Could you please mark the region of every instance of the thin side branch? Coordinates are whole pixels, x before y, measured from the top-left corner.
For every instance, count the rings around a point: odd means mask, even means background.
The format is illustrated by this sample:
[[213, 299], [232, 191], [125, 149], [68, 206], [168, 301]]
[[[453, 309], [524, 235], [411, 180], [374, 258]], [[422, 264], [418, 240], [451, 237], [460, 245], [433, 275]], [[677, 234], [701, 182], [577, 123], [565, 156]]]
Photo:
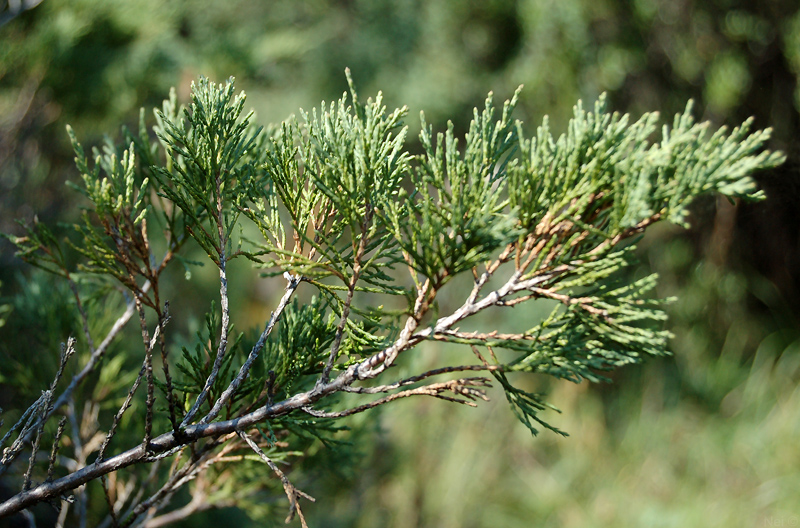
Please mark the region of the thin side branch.
[[221, 189], [221, 179], [218, 173], [216, 179], [216, 219], [219, 245], [218, 250], [219, 259], [218, 264], [219, 269], [220, 291], [221, 325], [219, 344], [212, 370], [194, 404], [181, 422], [182, 428], [192, 420], [207, 397], [217, 378], [227, 349], [228, 336], [230, 324], [230, 314], [229, 301], [227, 289], [226, 252], [227, 241], [223, 226], [223, 203]]
[[[133, 397], [139, 386], [146, 372], [147, 364], [147, 359], [145, 359], [138, 375], [130, 389], [123, 404], [115, 415], [110, 429], [106, 437], [99, 450], [97, 460], [99, 461], [103, 459], [106, 449], [114, 435], [117, 427], [123, 415], [131, 405]], [[154, 348], [159, 335], [162, 331], [162, 327], [158, 326], [155, 330], [148, 346], [149, 352]], [[162, 325], [167, 323], [168, 319], [162, 321]]]
[[[265, 344], [268, 337], [277, 323], [295, 291], [303, 278], [295, 275], [291, 275], [287, 271], [284, 275], [288, 282], [285, 292], [278, 305], [272, 314], [264, 330], [256, 343], [236, 376], [218, 399], [209, 413], [201, 421], [201, 423], [208, 423], [212, 421], [235, 393], [247, 377], [252, 366]], [[188, 415], [183, 424], [186, 424], [192, 417]]]
[[489, 365], [463, 365], [459, 366], [443, 367], [442, 368], [430, 370], [422, 374], [403, 379], [391, 384], [382, 385], [370, 387], [357, 387], [349, 386], [343, 389], [344, 392], [363, 394], [370, 394], [385, 393], [398, 388], [419, 382], [424, 379], [435, 376], [453, 372], [474, 371], [487, 371], [502, 370], [501, 366]]
[[226, 264], [224, 250], [224, 245], [220, 252], [219, 270], [220, 282], [221, 333], [218, 348], [212, 370], [195, 402], [181, 423], [181, 428], [190, 422], [206, 399], [218, 376], [227, 347], [228, 335], [230, 323], [229, 304], [227, 290]]
[[281, 480], [283, 486], [290, 503], [289, 513], [285, 521], [288, 524], [294, 518], [295, 512], [300, 519], [303, 528], [308, 528], [307, 524], [297, 499], [301, 497], [315, 503], [316, 499], [295, 487], [278, 467], [244, 431], [237, 431], [238, 434], [250, 447], [273, 471]]
[[[485, 401], [490, 400], [484, 390], [474, 387], [491, 387], [490, 379], [480, 377], [475, 378], [465, 378], [427, 385], [389, 395], [374, 401], [354, 408], [336, 412], [327, 412], [316, 410], [309, 406], [301, 408], [304, 412], [318, 418], [340, 418], [363, 412], [398, 399], [421, 395], [430, 396], [449, 401], [475, 407], [477, 406], [472, 400], [479, 398]], [[450, 392], [467, 399], [444, 396], [442, 392]]]

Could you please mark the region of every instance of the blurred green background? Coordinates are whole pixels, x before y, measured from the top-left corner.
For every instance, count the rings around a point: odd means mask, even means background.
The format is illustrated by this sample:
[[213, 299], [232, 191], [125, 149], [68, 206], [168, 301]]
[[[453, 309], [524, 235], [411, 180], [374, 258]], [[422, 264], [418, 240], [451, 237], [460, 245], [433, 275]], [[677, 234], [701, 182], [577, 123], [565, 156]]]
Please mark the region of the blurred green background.
[[[668, 119], [693, 97], [697, 116], [719, 125], [735, 125], [752, 115], [758, 128], [774, 127], [773, 147], [789, 153], [789, 161], [777, 171], [758, 177], [769, 199], [754, 205], [711, 199], [696, 205], [690, 232], [660, 225], [641, 242], [642, 267], [661, 274], [658, 295], [679, 297], [669, 308], [673, 356], [615, 372], [611, 385], [552, 384], [550, 401], [563, 411], [548, 418], [571, 437], [544, 433], [534, 439], [509, 411], [499, 388], [492, 402], [474, 410], [438, 401], [404, 401], [354, 420], [374, 424], [352, 467], [331, 479], [306, 471], [298, 486], [319, 499], [305, 508], [312, 526], [473, 527], [581, 526], [726, 527], [794, 526], [800, 524], [800, 214], [800, 11], [797, 0], [429, 0], [123, 1], [83, 0], [30, 2], [0, 0], [0, 232], [19, 233], [14, 219], [55, 221], [77, 217], [80, 203], [63, 182], [76, 176], [64, 124], [70, 123], [85, 145], [99, 144], [104, 134], [117, 136], [120, 124], [135, 125], [139, 107], [157, 107], [173, 85], [185, 102], [191, 80], [202, 74], [218, 81], [233, 75], [263, 124], [339, 97], [346, 88], [343, 70], [349, 66], [362, 96], [383, 90], [389, 107], [409, 104], [412, 138], [418, 130], [420, 109], [439, 131], [450, 118], [461, 133], [489, 90], [501, 101], [524, 83], [518, 115], [530, 135], [545, 113], [561, 131], [579, 97], [589, 102], [608, 91], [612, 109], [636, 114], [657, 109]], [[4, 358], [22, 352], [8, 329], [21, 327], [21, 301], [9, 301], [30, 273], [3, 240], [0, 255], [1, 294], [14, 311], [0, 310]], [[243, 328], [264, 318], [280, 288], [248, 276], [231, 283], [238, 320]], [[457, 352], [438, 345], [426, 347], [407, 368], [415, 369]], [[190, 286], [194, 296], [214, 296], [213, 274], [206, 268]], [[228, 510], [196, 518], [187, 527], [233, 519], [237, 514]], [[38, 306], [28, 307], [43, 317], [57, 317]], [[515, 310], [520, 323], [531, 315]], [[486, 320], [485, 325], [515, 324]]]

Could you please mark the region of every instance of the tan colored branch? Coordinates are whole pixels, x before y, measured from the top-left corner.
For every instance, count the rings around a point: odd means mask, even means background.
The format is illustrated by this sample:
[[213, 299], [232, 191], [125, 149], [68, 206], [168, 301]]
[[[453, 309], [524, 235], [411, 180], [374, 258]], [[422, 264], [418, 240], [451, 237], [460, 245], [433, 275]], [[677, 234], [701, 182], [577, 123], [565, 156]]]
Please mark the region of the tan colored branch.
[[[485, 401], [489, 400], [484, 390], [474, 387], [490, 387], [490, 379], [479, 377], [474, 378], [465, 378], [427, 385], [389, 395], [374, 401], [357, 407], [337, 412], [327, 412], [316, 410], [308, 406], [301, 409], [314, 417], [325, 418], [341, 418], [362, 412], [396, 400], [408, 397], [422, 395], [430, 396], [456, 403], [464, 404], [472, 407], [476, 407], [472, 400], [479, 398]], [[442, 392], [450, 392], [464, 398], [444, 396]]]

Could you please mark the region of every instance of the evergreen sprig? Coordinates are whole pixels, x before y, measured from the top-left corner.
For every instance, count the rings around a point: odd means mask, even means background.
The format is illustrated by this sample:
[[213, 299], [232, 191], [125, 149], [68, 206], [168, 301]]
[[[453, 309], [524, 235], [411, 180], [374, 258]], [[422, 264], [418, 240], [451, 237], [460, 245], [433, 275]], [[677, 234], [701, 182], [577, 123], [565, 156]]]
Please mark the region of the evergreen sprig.
[[235, 95], [233, 81], [218, 85], [202, 77], [197, 86], [192, 88], [192, 104], [181, 112], [176, 112], [174, 102], [164, 104], [164, 111], [158, 112], [159, 126], [156, 131], [171, 160], [169, 166], [155, 168], [153, 174], [160, 181], [159, 193], [180, 209], [186, 218], [186, 229], [212, 260], [219, 265], [221, 255], [227, 251], [230, 259], [237, 254], [226, 247], [237, 224], [239, 209], [233, 206], [241, 201], [241, 190], [249, 179], [255, 176], [258, 154], [252, 152], [263, 129], [250, 130], [252, 112], [242, 117], [245, 100], [244, 94]]
[[516, 222], [507, 209], [507, 201], [504, 196], [506, 182], [503, 156], [514, 147], [514, 134], [510, 115], [518, 99], [519, 89], [513, 99], [505, 104], [501, 121], [494, 123], [493, 118], [494, 110], [491, 93], [486, 100], [485, 108], [479, 116], [477, 108], [465, 140], [465, 147], [462, 155], [450, 122], [446, 134], [438, 134], [434, 144], [432, 128], [426, 125], [423, 114], [420, 138], [424, 153], [411, 177], [413, 194], [402, 193], [399, 200], [388, 199], [385, 207], [393, 235], [408, 257], [410, 265], [437, 285], [489, 258], [492, 252], [511, 242], [517, 235]]
[[[475, 114], [465, 137], [457, 138], [452, 123], [438, 135], [422, 116], [421, 155], [406, 149], [405, 107], [389, 112], [380, 96], [362, 101], [347, 71], [350, 92], [265, 132], [244, 111], [245, 95], [235, 93], [233, 79], [219, 85], [203, 78], [193, 85], [189, 106], [180, 108], [174, 90], [157, 114], [151, 135], [142, 113], [136, 134], [126, 130], [124, 147], [108, 143], [91, 166], [70, 128], [81, 185], [75, 185], [88, 203], [73, 246], [82, 257], [81, 269], [114, 278], [134, 294], [125, 312], [108, 330], [100, 346], [93, 343], [81, 292], [57, 236], [40, 223], [22, 237], [11, 237], [21, 257], [71, 282], [92, 358], [59, 398], [38, 399], [14, 429], [18, 437], [3, 460], [2, 471], [10, 468], [28, 438], [36, 445], [22, 478], [24, 490], [0, 505], [2, 516], [101, 479], [112, 522], [128, 525], [159, 509], [184, 484], [194, 481], [215, 501], [252, 498], [253, 487], [234, 487], [203, 478], [233, 459], [263, 462], [280, 480], [291, 509], [305, 523], [299, 501], [309, 499], [274, 462], [305, 453], [314, 445], [343, 449], [341, 419], [406, 397], [423, 396], [474, 406], [496, 380], [514, 412], [534, 434], [542, 427], [563, 433], [541, 415], [550, 408], [543, 395], [514, 386], [510, 376], [542, 375], [574, 382], [604, 380], [605, 371], [666, 353], [663, 302], [651, 296], [658, 277], [630, 278], [637, 235], [660, 219], [686, 226], [691, 201], [715, 191], [733, 199], [762, 199], [751, 174], [781, 164], [783, 155], [763, 149], [770, 131], [750, 132], [751, 120], [729, 132], [693, 121], [690, 104], [656, 140], [658, 114], [646, 114], [637, 120], [607, 111], [604, 96], [587, 112], [579, 102], [564, 134], [554, 137], [546, 117], [531, 140], [511, 116], [520, 95], [519, 89], [496, 118], [492, 94]], [[104, 438], [75, 457], [86, 462], [45, 485], [30, 484], [45, 423], [71, 400], [73, 388], [97, 371], [122, 407], [104, 422]], [[186, 262], [184, 243], [192, 238], [219, 270], [220, 293], [193, 345], [170, 355], [169, 318], [188, 316], [169, 312], [162, 295], [163, 271], [175, 261]], [[285, 289], [262, 330], [233, 337], [226, 262], [244, 255], [271, 280], [286, 280]], [[115, 504], [106, 484], [109, 472], [173, 456], [168, 477], [131, 500]], [[397, 359], [435, 339], [471, 348], [476, 360], [447, 364], [403, 378], [391, 377]], [[536, 302], [552, 304], [551, 314], [512, 334], [490, 328], [462, 329], [475, 314]], [[138, 313], [144, 354], [103, 362], [105, 351], [134, 313]], [[472, 286], [455, 308], [439, 292], [455, 287], [461, 274], [471, 278]], [[164, 257], [157, 259], [150, 241], [156, 232], [167, 243]], [[118, 432], [133, 423], [145, 429], [137, 440]], [[144, 419], [135, 422], [129, 410], [144, 397]], [[121, 453], [105, 457], [113, 437], [127, 444]], [[160, 349], [163, 375], [153, 372], [153, 349]], [[71, 435], [61, 424], [50, 451]], [[252, 467], [243, 463], [239, 476], [252, 484]], [[126, 395], [112, 380], [134, 379]], [[312, 292], [302, 304], [294, 294], [300, 289]], [[128, 374], [120, 372], [128, 363], [141, 364]], [[59, 384], [64, 358], [50, 390]], [[476, 370], [486, 377], [457, 377]], [[99, 448], [96, 461], [87, 456]]]

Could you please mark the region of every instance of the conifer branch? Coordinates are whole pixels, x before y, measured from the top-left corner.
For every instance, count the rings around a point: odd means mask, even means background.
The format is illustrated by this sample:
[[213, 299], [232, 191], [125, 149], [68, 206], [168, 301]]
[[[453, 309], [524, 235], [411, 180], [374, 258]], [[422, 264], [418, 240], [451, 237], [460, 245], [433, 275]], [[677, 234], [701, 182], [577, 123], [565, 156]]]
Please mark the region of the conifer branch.
[[[603, 97], [590, 112], [578, 104], [566, 133], [555, 139], [546, 118], [530, 140], [510, 117], [520, 92], [505, 104], [498, 120], [491, 93], [461, 141], [451, 127], [439, 135], [422, 120], [421, 156], [406, 151], [405, 107], [387, 113], [381, 95], [366, 101], [358, 97], [348, 71], [349, 95], [290, 120], [269, 136], [251, 125], [252, 114], [243, 114], [244, 94], [235, 95], [232, 80], [218, 85], [204, 79], [193, 85], [191, 105], [179, 110], [174, 92], [157, 113], [154, 145], [141, 117], [139, 136], [126, 135], [127, 148], [108, 145], [92, 167], [70, 128], [82, 186], [75, 186], [90, 202], [72, 246], [83, 259], [80, 269], [110, 277], [129, 289], [134, 297], [97, 347], [89, 331], [92, 314], [53, 234], [37, 221], [24, 237], [9, 237], [27, 261], [69, 281], [90, 357], [57, 399], [56, 389], [75, 341], [70, 339], [53, 382], [0, 441], [16, 440], [3, 451], [1, 475], [30, 443], [31, 455], [16, 476], [23, 490], [0, 505], [1, 517], [78, 490], [74, 511], [65, 503], [58, 522], [73, 514], [85, 524], [90, 497], [81, 486], [100, 478], [109, 515], [103, 525], [163, 525], [205, 508], [206, 476], [215, 464], [235, 461], [231, 451], [247, 447], [280, 478], [294, 515], [307, 525], [297, 499], [310, 497], [295, 488], [277, 464], [297, 439], [332, 438], [330, 423], [410, 396], [427, 396], [472, 406], [487, 398], [491, 374], [521, 422], [535, 434], [540, 426], [564, 434], [540, 416], [549, 407], [542, 396], [511, 384], [508, 372], [538, 373], [575, 382], [601, 380], [600, 372], [665, 353], [667, 338], [661, 301], [650, 299], [657, 277], [628, 278], [636, 236], [661, 219], [685, 225], [688, 204], [699, 195], [716, 191], [732, 197], [760, 199], [751, 173], [779, 165], [783, 155], [761, 150], [770, 133], [749, 131], [750, 124], [709, 134], [708, 125], [694, 123], [689, 108], [652, 144], [658, 117], [650, 113], [637, 120], [606, 112]], [[169, 306], [161, 301], [159, 279], [190, 237], [219, 270], [220, 315], [212, 308], [193, 348], [183, 347], [177, 360], [168, 353], [173, 342], [166, 334]], [[283, 275], [288, 284], [262, 332], [251, 337], [233, 336], [228, 263], [243, 255], [271, 277]], [[458, 361], [388, 382], [379, 380], [398, 360], [428, 340], [468, 345], [480, 362]], [[543, 300], [557, 301], [550, 315], [519, 331], [461, 330], [466, 321], [479, 313]], [[107, 349], [136, 311], [145, 354], [134, 363], [139, 370], [117, 376], [106, 373], [125, 364], [129, 349], [109, 359]], [[75, 412], [76, 388], [98, 370], [107, 395], [123, 400], [104, 435], [100, 429], [100, 396], [87, 396], [80, 425]], [[44, 427], [54, 411], [65, 404], [74, 456], [63, 464], [68, 474], [54, 478], [65, 422], [62, 418], [51, 446]], [[472, 287], [453, 310], [439, 296], [457, 276], [472, 276]], [[190, 482], [203, 483], [190, 503], [160, 515], [179, 489]], [[168, 252], [158, 265], [152, 257], [149, 230], [157, 223], [163, 230]], [[46, 480], [37, 482], [37, 455], [50, 447]], [[152, 464], [148, 478], [115, 472], [139, 464]], [[264, 240], [246, 241], [241, 220], [252, 221]], [[294, 294], [302, 281], [319, 293], [303, 304]], [[432, 382], [433, 376], [478, 371], [488, 375]], [[400, 299], [405, 308], [369, 305], [370, 299]], [[153, 349], [159, 346], [164, 380], [153, 372]], [[144, 435], [122, 433], [123, 416], [142, 430]], [[127, 414], [136, 399], [145, 399], [143, 416]], [[337, 394], [356, 399], [381, 396], [342, 407]], [[147, 325], [148, 307], [158, 316], [152, 335]], [[257, 427], [264, 440], [257, 442], [247, 433]], [[107, 456], [113, 438], [122, 452]], [[127, 379], [121, 388], [103, 377]], [[144, 381], [147, 394], [136, 394]]]

